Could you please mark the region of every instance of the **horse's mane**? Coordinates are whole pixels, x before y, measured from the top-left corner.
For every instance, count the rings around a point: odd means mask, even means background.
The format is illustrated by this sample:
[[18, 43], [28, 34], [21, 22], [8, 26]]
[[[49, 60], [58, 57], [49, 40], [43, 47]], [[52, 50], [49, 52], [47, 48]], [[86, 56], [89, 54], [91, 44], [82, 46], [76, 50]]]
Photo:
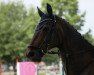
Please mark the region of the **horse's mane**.
[[66, 36], [68, 36], [71, 40], [71, 38], [75, 38], [81, 42], [83, 44], [89, 47], [90, 48], [92, 48], [92, 46], [94, 50], [94, 47], [94, 46], [91, 45], [88, 40], [85, 39], [73, 26], [74, 25], [72, 25], [64, 19], [60, 18], [61, 17], [56, 16], [56, 19], [59, 20], [59, 23], [60, 21], [63, 29], [66, 33], [65, 37]]

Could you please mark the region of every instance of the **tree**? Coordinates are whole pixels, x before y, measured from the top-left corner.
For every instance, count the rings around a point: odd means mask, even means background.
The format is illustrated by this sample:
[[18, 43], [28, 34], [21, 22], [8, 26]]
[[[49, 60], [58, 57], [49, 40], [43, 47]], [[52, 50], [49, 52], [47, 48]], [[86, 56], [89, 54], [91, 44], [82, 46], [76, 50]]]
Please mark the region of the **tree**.
[[[32, 35], [34, 31], [35, 23], [36, 23], [38, 22], [34, 22], [38, 19], [36, 15], [35, 17], [36, 13], [31, 11], [30, 14], [28, 10], [28, 13], [25, 7], [21, 1], [19, 2], [9, 2], [7, 3], [1, 2], [0, 5], [1, 3], [0, 8], [0, 59], [6, 61], [4, 62], [9, 63], [13, 65], [14, 67], [14, 72], [15, 70], [16, 59], [18, 59], [23, 60], [21, 59], [26, 58], [25, 56], [25, 52], [28, 44], [31, 39]], [[31, 8], [31, 10], [32, 8], [34, 12], [34, 9], [32, 6]]]
[[32, 8], [31, 6], [30, 11], [29, 10], [27, 11], [24, 5], [21, 1], [19, 2], [18, 0], [15, 4], [15, 2], [11, 2], [11, 1], [7, 3], [1, 2], [0, 5], [1, 3], [0, 8], [0, 58], [10, 63], [14, 61], [15, 63], [15, 59], [18, 58], [22, 60], [22, 58], [26, 58], [24, 57], [27, 46], [31, 39], [35, 27], [38, 22], [37, 21], [39, 17], [38, 16], [33, 6]]
[[87, 38], [88, 42], [90, 42], [93, 46], [94, 44], [94, 39], [91, 34], [91, 30], [90, 30], [85, 34], [83, 35], [86, 40]]
[[[7, 59], [7, 62], [10, 62], [14, 60], [18, 57], [21, 56], [21, 52], [19, 55], [19, 51], [22, 50], [24, 50], [24, 46], [26, 45], [24, 41], [24, 40], [28, 39], [26, 37], [26, 33], [24, 33], [25, 29], [24, 31], [25, 28], [24, 21], [27, 16], [26, 15], [26, 10], [24, 6], [20, 3], [16, 3], [16, 4], [12, 2], [5, 4], [7, 3], [1, 2], [0, 11], [0, 58], [5, 59]], [[24, 37], [26, 38], [23, 38]]]

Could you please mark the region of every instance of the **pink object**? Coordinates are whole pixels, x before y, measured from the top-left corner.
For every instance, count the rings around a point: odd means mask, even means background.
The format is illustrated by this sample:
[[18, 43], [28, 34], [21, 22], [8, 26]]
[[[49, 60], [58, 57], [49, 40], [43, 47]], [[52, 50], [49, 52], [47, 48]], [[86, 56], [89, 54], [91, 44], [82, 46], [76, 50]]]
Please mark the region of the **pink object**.
[[19, 72], [18, 70], [19, 74], [18, 72], [17, 75], [36, 75], [37, 70], [36, 65], [32, 62], [18, 62], [19, 66], [18, 65], [19, 70], [18, 68]]

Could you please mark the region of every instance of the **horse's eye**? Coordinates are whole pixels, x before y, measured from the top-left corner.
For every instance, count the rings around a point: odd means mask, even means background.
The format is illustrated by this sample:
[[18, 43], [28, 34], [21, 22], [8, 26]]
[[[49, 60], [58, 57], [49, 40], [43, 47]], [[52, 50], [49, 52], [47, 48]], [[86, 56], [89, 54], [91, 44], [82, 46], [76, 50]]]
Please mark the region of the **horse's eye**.
[[44, 31], [48, 31], [50, 29], [48, 27], [44, 27], [43, 30]]

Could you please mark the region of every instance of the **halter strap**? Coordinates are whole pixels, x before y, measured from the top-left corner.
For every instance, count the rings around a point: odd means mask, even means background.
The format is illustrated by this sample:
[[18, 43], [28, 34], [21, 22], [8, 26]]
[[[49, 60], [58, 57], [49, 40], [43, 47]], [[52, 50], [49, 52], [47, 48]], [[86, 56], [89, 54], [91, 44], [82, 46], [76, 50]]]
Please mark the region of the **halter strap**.
[[[49, 19], [45, 19], [41, 21], [40, 22], [39, 24], [43, 23], [47, 21], [49, 21], [53, 22], [53, 23], [50, 30], [47, 35], [44, 41], [40, 46], [41, 47], [36, 47], [41, 50], [41, 48], [43, 45], [44, 43], [46, 47], [49, 45], [50, 45], [49, 42], [51, 38], [53, 31], [53, 29], [52, 31], [54, 24], [55, 26], [56, 21], [55, 16], [54, 14], [54, 19], [48, 18]], [[43, 55], [44, 54], [48, 53], [49, 54], [60, 54], [60, 53], [59, 49], [57, 52], [53, 51], [48, 51], [42, 50]], [[42, 27], [41, 25], [40, 27], [35, 30], [35, 31], [39, 31]], [[29, 45], [28, 48], [33, 46], [31, 45]]]
[[56, 22], [56, 20], [50, 19], [45, 19], [42, 21], [40, 21], [39, 25], [40, 24], [46, 21], [52, 21]]
[[[44, 22], [49, 21], [53, 22], [52, 26], [51, 24], [51, 29], [50, 30], [47, 34], [46, 39], [45, 37], [44, 42], [40, 45], [40, 49], [43, 45], [44, 43], [47, 49], [50, 44], [49, 43], [52, 36], [53, 30], [52, 30], [56, 22], [55, 16], [54, 15], [54, 20], [52, 19], [46, 19], [40, 22], [39, 24]], [[43, 50], [42, 51], [45, 55], [45, 53], [52, 54], [59, 54], [59, 50], [58, 52], [50, 51], [51, 52]]]

